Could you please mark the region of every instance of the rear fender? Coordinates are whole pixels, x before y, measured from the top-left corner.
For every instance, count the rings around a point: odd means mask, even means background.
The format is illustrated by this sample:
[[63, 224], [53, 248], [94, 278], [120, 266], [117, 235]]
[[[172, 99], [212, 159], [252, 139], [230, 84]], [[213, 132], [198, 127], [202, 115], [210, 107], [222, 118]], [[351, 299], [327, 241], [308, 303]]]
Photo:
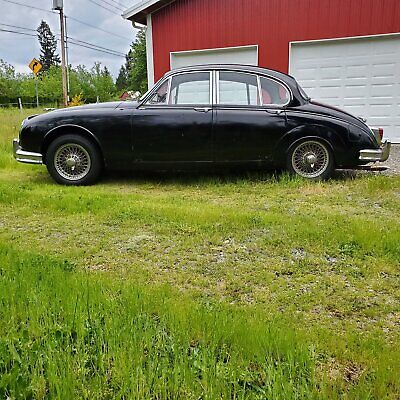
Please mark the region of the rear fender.
[[343, 135], [328, 127], [321, 125], [313, 124], [315, 125], [305, 125], [299, 126], [287, 132], [280, 140], [277, 144], [274, 150], [274, 160], [277, 165], [285, 167], [288, 155], [295, 145], [304, 140], [319, 140], [328, 146], [333, 153], [336, 164], [342, 164], [345, 157], [346, 147], [345, 140], [343, 139]]

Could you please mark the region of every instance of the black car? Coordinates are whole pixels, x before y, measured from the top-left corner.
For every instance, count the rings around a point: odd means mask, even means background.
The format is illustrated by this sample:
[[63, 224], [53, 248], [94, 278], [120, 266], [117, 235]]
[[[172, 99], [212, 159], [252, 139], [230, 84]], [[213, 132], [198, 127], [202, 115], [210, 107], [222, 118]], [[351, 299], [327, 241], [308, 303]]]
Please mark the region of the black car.
[[206, 65], [178, 69], [168, 73], [138, 102], [109, 102], [56, 110], [49, 113], [30, 117], [23, 121], [19, 139], [14, 140], [14, 156], [19, 162], [46, 164], [50, 174], [58, 183], [72, 185], [91, 184], [99, 178], [104, 168], [111, 170], [152, 169], [161, 170], [228, 166], [250, 168], [282, 167], [307, 179], [327, 179], [335, 168], [352, 168], [372, 162], [385, 161], [390, 155], [390, 142], [382, 143], [383, 130], [370, 128], [360, 119], [336, 108], [311, 101], [293, 77], [279, 72], [250, 66], [232, 65]]

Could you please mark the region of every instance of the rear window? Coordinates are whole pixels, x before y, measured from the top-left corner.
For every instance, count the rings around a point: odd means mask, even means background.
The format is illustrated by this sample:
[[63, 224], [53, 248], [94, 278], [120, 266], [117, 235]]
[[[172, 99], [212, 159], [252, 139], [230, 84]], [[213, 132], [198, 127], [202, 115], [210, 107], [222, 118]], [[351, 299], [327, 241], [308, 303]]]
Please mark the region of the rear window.
[[282, 84], [274, 80], [268, 78], [260, 77], [261, 89], [261, 93], [262, 97], [263, 105], [284, 105], [288, 103], [290, 99], [290, 94], [288, 89]]

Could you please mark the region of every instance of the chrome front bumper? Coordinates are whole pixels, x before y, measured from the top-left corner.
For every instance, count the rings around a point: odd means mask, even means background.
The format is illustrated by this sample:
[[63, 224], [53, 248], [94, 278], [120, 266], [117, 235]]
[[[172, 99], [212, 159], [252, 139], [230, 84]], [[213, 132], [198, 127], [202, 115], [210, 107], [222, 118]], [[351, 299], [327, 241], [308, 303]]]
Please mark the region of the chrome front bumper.
[[386, 141], [381, 147], [380, 149], [369, 149], [361, 150], [359, 159], [363, 161], [376, 162], [382, 162], [386, 161], [389, 157], [390, 156], [391, 144], [390, 142]]
[[36, 164], [41, 164], [43, 163], [43, 159], [42, 154], [38, 153], [29, 152], [22, 150], [18, 139], [14, 139], [13, 142], [13, 150], [14, 158], [18, 161], [23, 163]]

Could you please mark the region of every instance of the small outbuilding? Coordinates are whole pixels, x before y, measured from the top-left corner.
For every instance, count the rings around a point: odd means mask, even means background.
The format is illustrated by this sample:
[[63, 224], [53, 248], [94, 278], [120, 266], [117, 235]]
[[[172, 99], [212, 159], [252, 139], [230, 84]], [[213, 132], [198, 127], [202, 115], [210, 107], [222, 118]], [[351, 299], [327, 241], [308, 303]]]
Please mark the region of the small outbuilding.
[[213, 63], [242, 63], [275, 69], [295, 76], [308, 94], [313, 98], [343, 108], [356, 115], [366, 116], [369, 124], [384, 127], [385, 135], [395, 142], [400, 142], [400, 0], [206, 0], [144, 0], [127, 10], [123, 16], [132, 21], [136, 27], [146, 27], [148, 72], [150, 86], [170, 69], [190, 65]]

